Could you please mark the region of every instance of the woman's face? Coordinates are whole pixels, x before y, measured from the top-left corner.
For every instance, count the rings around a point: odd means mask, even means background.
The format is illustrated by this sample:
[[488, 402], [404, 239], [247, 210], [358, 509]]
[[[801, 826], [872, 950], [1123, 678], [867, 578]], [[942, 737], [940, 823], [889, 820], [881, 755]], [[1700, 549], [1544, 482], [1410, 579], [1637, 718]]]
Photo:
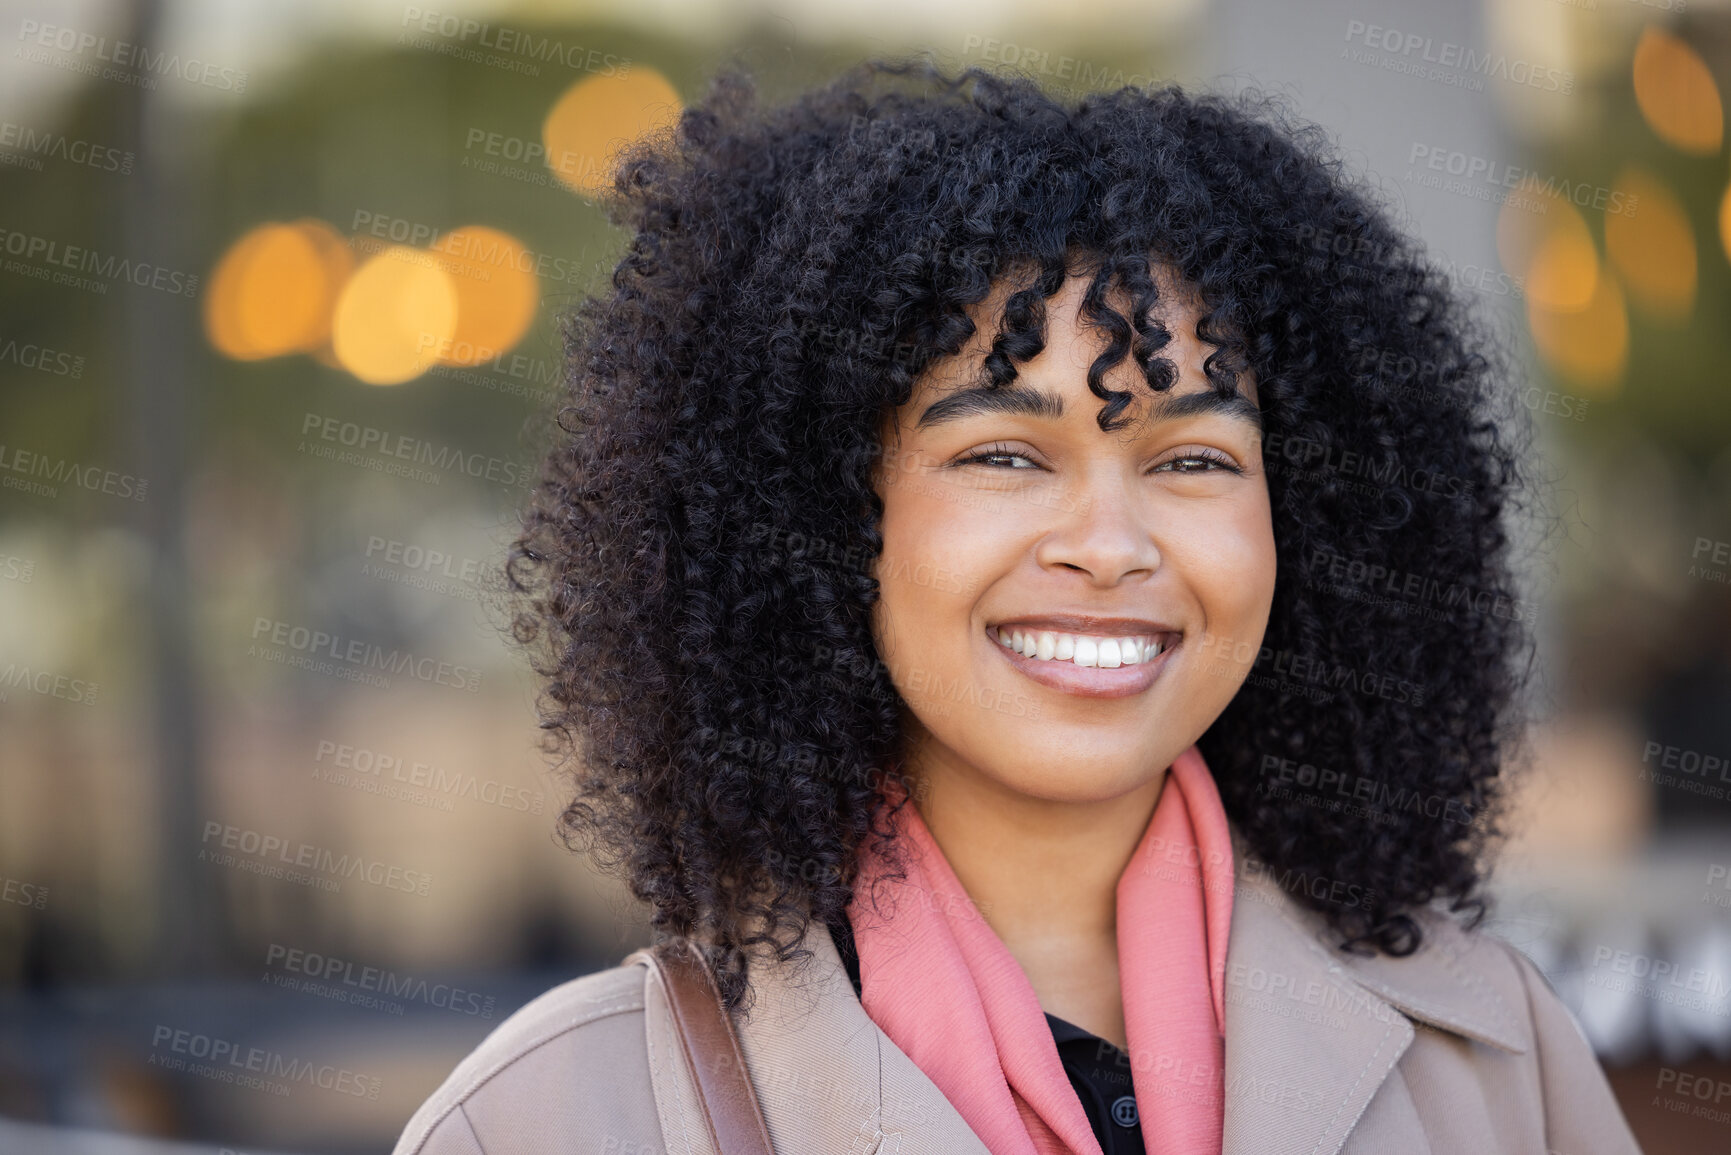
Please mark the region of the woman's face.
[[1087, 369], [1106, 341], [1077, 315], [1086, 281], [1075, 276], [1047, 304], [1047, 344], [1010, 385], [991, 393], [974, 390], [1007, 288], [1002, 286], [972, 314], [978, 329], [967, 350], [932, 367], [885, 428], [875, 487], [884, 501], [883, 548], [875, 572], [883, 591], [872, 622], [878, 651], [910, 710], [909, 774], [961, 773], [1040, 800], [1084, 802], [1112, 799], [1153, 781], [1216, 720], [1250, 671], [1267, 622], [1277, 573], [1254, 382], [1241, 373], [1237, 405], [1219, 406], [1201, 367], [1212, 347], [1197, 340], [1195, 302], [1180, 302], [1162, 280], [1163, 321], [1174, 336], [1163, 353], [1180, 369], [1176, 383], [1158, 400], [1129, 356], [1106, 374], [1107, 387], [1132, 393], [1128, 425], [1106, 434], [1095, 421], [1102, 403], [1086, 386]]

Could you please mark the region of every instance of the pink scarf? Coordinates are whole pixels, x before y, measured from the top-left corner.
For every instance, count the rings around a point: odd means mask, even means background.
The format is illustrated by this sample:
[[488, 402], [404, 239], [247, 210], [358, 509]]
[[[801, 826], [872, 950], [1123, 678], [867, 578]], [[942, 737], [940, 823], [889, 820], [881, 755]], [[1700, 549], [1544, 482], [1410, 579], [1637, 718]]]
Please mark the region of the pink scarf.
[[[880, 858], [866, 853], [849, 913], [858, 949], [865, 1011], [945, 1095], [994, 1155], [1100, 1155], [1101, 1150], [1064, 1068], [1040, 1004], [1022, 968], [975, 908], [913, 804], [895, 816], [909, 854], [905, 880], [879, 886], [881, 917], [871, 909], [872, 883], [887, 872]], [[1213, 778], [1194, 744], [1175, 759], [1146, 830], [1116, 886], [1119, 965], [1133, 1086], [1146, 1148], [1173, 1155], [1219, 1155], [1222, 1139], [1223, 1097], [1224, 966], [1233, 892], [1233, 860], [1226, 818]]]

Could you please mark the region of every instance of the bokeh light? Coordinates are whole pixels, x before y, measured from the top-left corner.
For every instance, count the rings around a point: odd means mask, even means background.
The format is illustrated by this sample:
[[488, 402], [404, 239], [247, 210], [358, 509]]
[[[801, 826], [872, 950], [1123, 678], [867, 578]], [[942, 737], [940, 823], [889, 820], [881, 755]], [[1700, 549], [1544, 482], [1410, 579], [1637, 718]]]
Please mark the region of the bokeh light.
[[1549, 368], [1578, 386], [1602, 393], [1613, 393], [1620, 385], [1627, 366], [1629, 347], [1629, 325], [1623, 294], [1611, 269], [1605, 268], [1594, 279], [1594, 291], [1584, 308], [1568, 311], [1549, 309], [1530, 294], [1527, 301], [1528, 322], [1535, 346]]
[[494, 359], [520, 341], [534, 319], [539, 297], [532, 256], [520, 242], [504, 232], [484, 226], [464, 226], [445, 235], [435, 244], [457, 294], [457, 325], [451, 341], [436, 351], [438, 362], [449, 365], [477, 365]]
[[567, 90], [550, 111], [542, 127], [548, 167], [563, 184], [584, 195], [594, 196], [611, 185], [613, 165], [622, 149], [642, 137], [676, 125], [683, 106], [673, 85], [656, 69], [639, 66], [623, 74], [593, 76], [580, 81]]
[[1527, 297], [1549, 311], [1575, 312], [1588, 308], [1596, 293], [1600, 262], [1587, 223], [1572, 202], [1529, 177], [1514, 189], [1500, 208], [1497, 225], [1497, 250], [1504, 267], [1513, 277], [1524, 278]]
[[395, 244], [372, 257], [352, 275], [338, 300], [332, 328], [332, 349], [338, 362], [361, 381], [382, 385], [402, 383], [422, 374], [436, 362], [438, 351], [448, 345], [456, 334], [459, 296], [452, 277], [430, 253]]
[[1633, 83], [1636, 100], [1645, 121], [1661, 139], [1684, 152], [1709, 156], [1720, 149], [1723, 130], [1723, 112], [1720, 94], [1707, 65], [1691, 46], [1679, 38], [1650, 25], [1643, 30], [1633, 56]]
[[1613, 184], [1613, 201], [1620, 191], [1622, 203], [1635, 206], [1629, 211], [1605, 214], [1606, 253], [1628, 289], [1631, 303], [1663, 321], [1677, 324], [1687, 320], [1694, 308], [1697, 284], [1697, 260], [1693, 230], [1681, 202], [1661, 180], [1639, 165], [1624, 166]]
[[235, 241], [218, 262], [205, 297], [204, 319], [207, 335], [213, 346], [232, 359], [253, 360], [317, 350], [328, 341], [334, 303], [353, 268], [353, 256], [341, 236], [324, 221], [309, 219], [286, 223], [269, 222], [254, 228]]

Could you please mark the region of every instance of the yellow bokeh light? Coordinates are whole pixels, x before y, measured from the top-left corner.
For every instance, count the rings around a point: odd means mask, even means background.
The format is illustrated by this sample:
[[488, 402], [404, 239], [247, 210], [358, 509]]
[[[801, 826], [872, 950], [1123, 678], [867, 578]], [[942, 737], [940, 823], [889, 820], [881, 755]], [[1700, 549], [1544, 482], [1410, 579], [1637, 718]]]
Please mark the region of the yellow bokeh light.
[[346, 243], [328, 224], [310, 219], [285, 224], [273, 222], [253, 228], [230, 246], [213, 271], [203, 307], [207, 337], [221, 353], [236, 359], [252, 360], [316, 350], [328, 340], [332, 306], [353, 265]]
[[1553, 312], [1576, 312], [1587, 308], [1597, 292], [1600, 260], [1585, 219], [1570, 201], [1529, 178], [1512, 190], [1499, 211], [1497, 226], [1497, 250], [1506, 272], [1524, 280], [1526, 296]]
[[1633, 56], [1633, 84], [1637, 103], [1648, 125], [1663, 140], [1684, 152], [1709, 156], [1720, 149], [1723, 131], [1723, 112], [1721, 98], [1710, 71], [1698, 53], [1683, 40], [1650, 25], [1643, 29]]
[[638, 66], [623, 74], [584, 78], [569, 88], [549, 112], [542, 129], [548, 167], [561, 182], [578, 192], [592, 197], [611, 186], [614, 164], [621, 149], [645, 136], [676, 125], [682, 110], [680, 98], [670, 82], [653, 68]]
[[539, 297], [532, 256], [513, 236], [485, 226], [465, 226], [442, 236], [434, 246], [455, 288], [458, 304], [456, 329], [450, 341], [435, 351], [438, 362], [450, 365], [475, 365], [491, 361], [518, 343], [534, 319]]
[[1639, 166], [1628, 165], [1618, 175], [1613, 186], [1613, 202], [1617, 191], [1623, 193], [1622, 203], [1635, 206], [1629, 211], [1605, 214], [1607, 255], [1628, 289], [1631, 302], [1664, 322], [1685, 322], [1693, 310], [1697, 284], [1697, 261], [1693, 231], [1682, 204], [1660, 180]]
[[1541, 357], [1551, 369], [1579, 386], [1607, 394], [1617, 390], [1627, 366], [1629, 347], [1629, 325], [1622, 292], [1612, 271], [1606, 268], [1597, 276], [1595, 293], [1585, 308], [1574, 311], [1551, 311], [1529, 296], [1527, 306], [1529, 327]]
[[337, 361], [358, 379], [371, 384], [396, 384], [418, 377], [435, 363], [438, 350], [451, 342], [457, 327], [458, 293], [451, 277], [432, 254], [396, 244], [374, 255], [352, 275], [338, 300], [332, 327], [332, 350]]
[[1731, 259], [1731, 186], [1728, 186], [1726, 191], [1721, 200], [1719, 212], [1719, 227], [1721, 243], [1729, 261]]

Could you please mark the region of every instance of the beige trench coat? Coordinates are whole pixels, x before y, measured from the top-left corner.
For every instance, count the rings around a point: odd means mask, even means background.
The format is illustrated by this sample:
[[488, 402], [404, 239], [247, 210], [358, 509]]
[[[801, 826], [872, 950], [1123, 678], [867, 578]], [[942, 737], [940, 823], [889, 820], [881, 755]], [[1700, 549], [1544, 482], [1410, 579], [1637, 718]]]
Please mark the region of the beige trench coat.
[[[1326, 947], [1319, 917], [1295, 904], [1272, 881], [1252, 874], [1237, 883], [1228, 947], [1223, 1155], [1621, 1155], [1639, 1150], [1586, 1040], [1543, 976], [1514, 948], [1428, 915], [1425, 947], [1406, 959], [1350, 957]], [[470, 1054], [408, 1122], [394, 1155], [714, 1155], [693, 1099], [693, 1078], [675, 1040], [666, 997], [646, 964], [626, 964], [557, 986], [509, 1017]], [[826, 928], [815, 923], [804, 942], [817, 955], [802, 973], [753, 971], [757, 1005], [735, 1025], [778, 1155], [990, 1155], [987, 1149], [934, 1084], [864, 1012]]]

